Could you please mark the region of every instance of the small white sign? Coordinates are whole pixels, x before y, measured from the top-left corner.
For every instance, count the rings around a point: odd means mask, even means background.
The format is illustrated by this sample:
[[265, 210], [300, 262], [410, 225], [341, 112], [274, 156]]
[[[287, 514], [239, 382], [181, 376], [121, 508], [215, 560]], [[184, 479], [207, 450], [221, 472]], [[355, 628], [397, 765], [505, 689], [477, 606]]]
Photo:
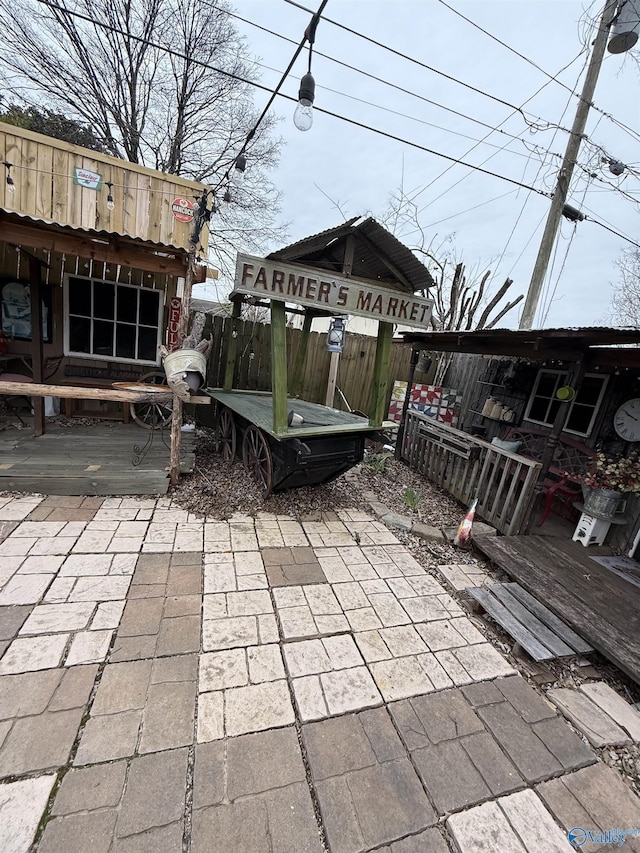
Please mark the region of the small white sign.
[[101, 175], [79, 167], [74, 167], [74, 174], [73, 183], [89, 189], [100, 190], [102, 187], [103, 180]]

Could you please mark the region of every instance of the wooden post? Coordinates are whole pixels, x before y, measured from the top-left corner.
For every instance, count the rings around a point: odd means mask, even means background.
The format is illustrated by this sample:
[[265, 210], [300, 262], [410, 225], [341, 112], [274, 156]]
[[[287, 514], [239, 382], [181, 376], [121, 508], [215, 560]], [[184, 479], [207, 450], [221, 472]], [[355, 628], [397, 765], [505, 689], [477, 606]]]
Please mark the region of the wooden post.
[[[325, 405], [333, 408], [340, 356], [340, 352], [332, 352], [331, 355]], [[349, 234], [346, 239], [343, 260], [342, 273], [348, 276], [351, 275], [353, 264], [355, 245], [355, 238], [353, 234]]]
[[326, 394], [325, 405], [329, 407], [333, 407], [335, 394], [340, 356], [340, 352], [331, 352], [331, 356], [327, 390]]
[[[170, 456], [170, 482], [173, 487], [179, 482], [180, 468], [181, 431], [183, 418], [183, 401], [174, 393], [172, 407], [171, 433]], [[192, 288], [194, 277], [195, 253], [195, 247], [192, 243], [185, 279], [182, 301], [182, 312], [178, 326], [177, 339], [177, 347], [179, 350], [188, 328], [188, 321]]]
[[[43, 319], [42, 304], [41, 269], [41, 265], [38, 259], [30, 255], [28, 257], [30, 285], [31, 317], [31, 331], [32, 375], [34, 383], [41, 384], [43, 379], [43, 340], [42, 323]], [[45, 433], [44, 397], [34, 397], [32, 401], [34, 416], [34, 423], [33, 436], [38, 437]]]
[[225, 391], [230, 391], [233, 386], [233, 381], [237, 350], [237, 333], [234, 337], [233, 332], [236, 327], [236, 322], [240, 317], [242, 306], [241, 300], [237, 300], [233, 303], [232, 314], [232, 322], [229, 328], [227, 336], [227, 355], [223, 387]]
[[287, 370], [285, 302], [271, 300], [271, 376], [273, 407], [273, 428], [275, 433], [285, 433], [287, 429]]
[[392, 323], [380, 322], [379, 326], [374, 367], [374, 375], [370, 394], [369, 413], [369, 422], [370, 426], [378, 428], [382, 425], [385, 416], [386, 398], [389, 381], [391, 350], [391, 344], [394, 327]]
[[310, 333], [313, 318], [307, 310], [304, 316], [303, 326], [298, 349], [296, 355], [293, 371], [293, 376], [291, 384], [291, 395], [297, 397], [302, 391], [302, 385], [307, 354]]
[[406, 424], [406, 417], [409, 406], [413, 381], [420, 351], [412, 347], [411, 351], [409, 373], [407, 383], [407, 387], [404, 400], [400, 423], [397, 436], [395, 450], [395, 458], [400, 460], [402, 456], [402, 448]]

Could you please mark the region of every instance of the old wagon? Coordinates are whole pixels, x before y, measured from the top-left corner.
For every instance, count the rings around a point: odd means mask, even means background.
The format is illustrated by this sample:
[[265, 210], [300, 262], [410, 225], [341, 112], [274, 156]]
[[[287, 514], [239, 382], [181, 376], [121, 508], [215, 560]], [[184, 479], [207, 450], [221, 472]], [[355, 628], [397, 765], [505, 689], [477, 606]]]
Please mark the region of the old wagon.
[[[362, 460], [366, 437], [379, 438], [381, 430], [396, 427], [385, 419], [389, 385], [389, 357], [395, 324], [421, 329], [428, 325], [433, 301], [414, 292], [427, 290], [432, 280], [426, 268], [406, 248], [370, 217], [357, 224], [355, 219], [263, 258], [240, 254], [237, 261], [235, 285], [231, 297], [235, 319], [241, 316], [243, 302], [270, 307], [271, 320], [271, 392], [238, 391], [232, 388], [237, 345], [231, 329], [228, 342], [224, 387], [206, 389], [217, 405], [216, 428], [218, 447], [226, 461], [240, 456], [266, 497], [273, 491], [329, 482]], [[357, 315], [378, 321], [377, 347], [367, 415], [346, 411], [300, 399], [296, 394], [305, 363], [308, 338], [314, 317]], [[304, 314], [303, 337], [292, 372], [290, 395], [288, 387], [286, 337], [286, 311]], [[332, 403], [339, 352], [333, 352], [326, 403]]]

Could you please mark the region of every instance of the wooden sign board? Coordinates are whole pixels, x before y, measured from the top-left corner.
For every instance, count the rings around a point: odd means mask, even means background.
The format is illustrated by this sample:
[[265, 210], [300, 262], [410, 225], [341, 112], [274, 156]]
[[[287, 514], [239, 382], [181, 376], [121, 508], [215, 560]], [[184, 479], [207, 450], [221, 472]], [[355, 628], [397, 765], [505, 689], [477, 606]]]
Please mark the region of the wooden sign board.
[[433, 300], [373, 285], [366, 281], [292, 263], [265, 259], [238, 253], [233, 294], [246, 294], [331, 311], [339, 314], [360, 316], [386, 322], [423, 329], [427, 327], [431, 316]]

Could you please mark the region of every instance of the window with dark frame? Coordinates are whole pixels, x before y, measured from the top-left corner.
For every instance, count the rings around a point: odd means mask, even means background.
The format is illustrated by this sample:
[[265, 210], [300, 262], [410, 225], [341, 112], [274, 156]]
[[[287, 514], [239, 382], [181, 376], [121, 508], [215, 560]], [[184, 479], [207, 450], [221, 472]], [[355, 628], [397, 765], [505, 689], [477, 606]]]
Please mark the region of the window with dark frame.
[[156, 363], [160, 336], [161, 291], [107, 281], [69, 276], [67, 283], [67, 354], [78, 355], [88, 355], [104, 359]]
[[525, 411], [524, 420], [548, 427], [552, 427], [559, 408], [564, 405], [570, 405], [564, 431], [587, 437], [592, 431], [609, 376], [602, 374], [589, 374], [585, 375], [573, 401], [568, 404], [563, 403], [556, 398], [557, 389], [568, 383], [568, 374], [560, 370], [541, 369], [538, 374]]

